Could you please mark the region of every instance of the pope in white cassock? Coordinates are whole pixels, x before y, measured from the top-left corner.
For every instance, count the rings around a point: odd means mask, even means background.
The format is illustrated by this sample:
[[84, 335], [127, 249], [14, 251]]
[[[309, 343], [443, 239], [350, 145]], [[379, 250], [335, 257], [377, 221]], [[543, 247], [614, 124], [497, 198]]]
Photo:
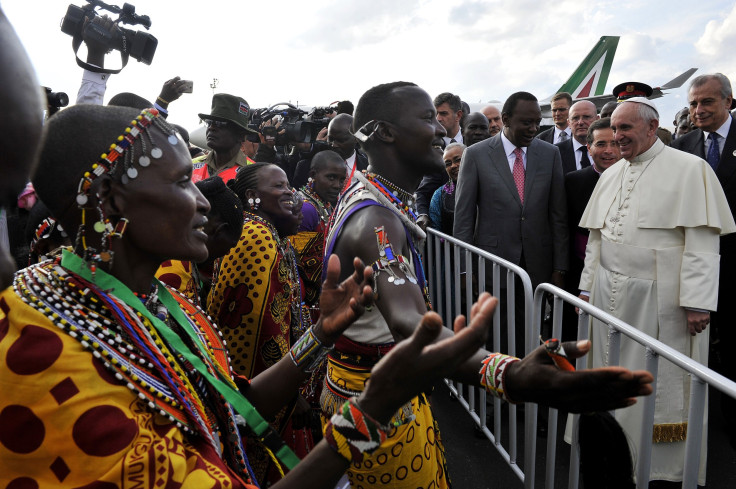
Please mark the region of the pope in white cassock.
[[[591, 303], [697, 361], [707, 366], [709, 311], [716, 310], [719, 272], [719, 235], [735, 232], [736, 227], [720, 183], [708, 163], [697, 157], [666, 146], [657, 138], [658, 114], [653, 102], [638, 96], [619, 105], [613, 113], [611, 124], [623, 158], [601, 175], [579, 225], [591, 229], [580, 286], [582, 299], [589, 294]], [[682, 481], [689, 400], [689, 376], [669, 362], [659, 361], [650, 480]], [[615, 411], [615, 416], [627, 435], [636, 463], [644, 403], [638, 403], [631, 407]], [[595, 367], [607, 365], [608, 327], [593, 320], [591, 332], [593, 347], [590, 360]], [[645, 368], [645, 348], [622, 335], [620, 365], [633, 370]], [[707, 408], [698, 484], [705, 485]]]

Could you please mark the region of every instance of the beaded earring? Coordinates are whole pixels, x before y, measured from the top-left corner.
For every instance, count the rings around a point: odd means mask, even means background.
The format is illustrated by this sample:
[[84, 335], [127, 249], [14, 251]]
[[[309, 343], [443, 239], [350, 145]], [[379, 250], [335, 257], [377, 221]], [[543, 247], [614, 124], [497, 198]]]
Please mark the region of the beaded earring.
[[[127, 126], [124, 131], [92, 167], [89, 171], [85, 172], [79, 183], [76, 201], [81, 211], [81, 222], [75, 242], [76, 249], [81, 250], [83, 258], [94, 275], [98, 263], [112, 264], [113, 253], [110, 249], [110, 239], [122, 237], [129, 220], [121, 218], [114, 227], [101, 208], [101, 203], [98, 196], [96, 205], [100, 219], [93, 224], [94, 231], [102, 234], [100, 252], [88, 246], [86, 238], [86, 226], [87, 210], [95, 207], [90, 205], [90, 190], [95, 179], [104, 174], [119, 175], [120, 181], [125, 185], [138, 176], [138, 170], [134, 165], [134, 145], [137, 140], [141, 141], [141, 153], [137, 160], [138, 165], [143, 168], [149, 166], [152, 160], [161, 159], [164, 154], [163, 150], [155, 145], [150, 133], [150, 126], [154, 126], [167, 136], [167, 142], [173, 146], [178, 145], [180, 139], [173, 128], [159, 117], [159, 112], [155, 109], [145, 109]], [[150, 143], [150, 150], [146, 140]]]
[[249, 206], [252, 211], [257, 211], [262, 200], [258, 197], [256, 197], [255, 200], [253, 198], [249, 198], [248, 201]]

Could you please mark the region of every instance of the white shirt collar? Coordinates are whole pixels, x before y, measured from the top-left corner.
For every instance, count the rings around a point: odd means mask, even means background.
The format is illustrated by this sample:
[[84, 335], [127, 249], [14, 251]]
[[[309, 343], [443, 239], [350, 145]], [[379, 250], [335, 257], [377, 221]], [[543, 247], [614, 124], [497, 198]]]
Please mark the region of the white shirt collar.
[[[517, 146], [507, 139], [502, 129], [501, 134], [501, 140], [504, 148], [505, 154], [510, 158]], [[525, 155], [528, 147], [521, 147], [521, 148]]]
[[[715, 132], [722, 138], [726, 139], [730, 130], [732, 119], [730, 113], [726, 120]], [[710, 133], [703, 130], [704, 135], [704, 139], [708, 138]]]
[[350, 171], [354, 167], [356, 159], [357, 154], [355, 150], [352, 155], [348, 158], [345, 161], [348, 168]]

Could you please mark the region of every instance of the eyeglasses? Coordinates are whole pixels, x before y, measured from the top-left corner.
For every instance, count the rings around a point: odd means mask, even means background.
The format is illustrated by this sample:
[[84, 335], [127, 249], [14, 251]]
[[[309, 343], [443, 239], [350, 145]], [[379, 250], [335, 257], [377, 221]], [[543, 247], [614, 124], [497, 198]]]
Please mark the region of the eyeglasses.
[[219, 128], [223, 128], [227, 127], [231, 124], [230, 123], [226, 121], [222, 121], [212, 120], [208, 119], [203, 121], [208, 128], [214, 126]]

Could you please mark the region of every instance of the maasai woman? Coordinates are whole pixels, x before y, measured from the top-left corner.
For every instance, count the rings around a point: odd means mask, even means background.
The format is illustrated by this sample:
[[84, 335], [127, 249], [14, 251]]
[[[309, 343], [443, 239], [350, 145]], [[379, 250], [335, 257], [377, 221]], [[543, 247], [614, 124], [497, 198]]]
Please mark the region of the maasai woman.
[[[250, 378], [272, 366], [288, 353], [292, 340], [299, 337], [312, 324], [308, 312], [303, 306], [301, 287], [294, 251], [286, 237], [294, 227], [293, 194], [284, 172], [276, 165], [264, 163], [244, 166], [230, 185], [245, 205], [243, 229], [239, 242], [222, 261], [210, 294], [208, 312], [221, 328], [231, 354], [235, 372]], [[314, 445], [309, 429], [302, 429], [293, 434], [288, 420], [292, 409], [287, 409], [277, 417], [275, 427], [299, 456], [305, 455]], [[265, 478], [271, 464], [270, 456], [257, 447], [249, 448], [249, 455], [259, 478]], [[279, 475], [273, 471], [268, 479], [272, 480]]]
[[461, 143], [451, 143], [445, 149], [443, 156], [446, 170], [450, 179], [447, 183], [436, 190], [433, 195], [430, 204], [430, 227], [439, 230], [445, 234], [452, 236], [453, 232], [455, 201], [455, 190], [459, 173], [460, 165], [463, 153], [466, 146]]

